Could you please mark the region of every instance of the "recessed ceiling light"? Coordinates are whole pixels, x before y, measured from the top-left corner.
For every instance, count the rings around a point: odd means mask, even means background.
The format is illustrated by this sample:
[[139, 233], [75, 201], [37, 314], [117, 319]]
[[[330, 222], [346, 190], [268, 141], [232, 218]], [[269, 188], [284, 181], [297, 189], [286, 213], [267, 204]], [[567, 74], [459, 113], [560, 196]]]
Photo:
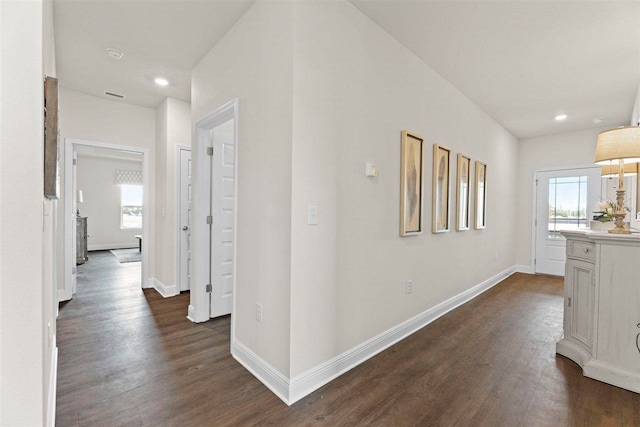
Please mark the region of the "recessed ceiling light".
[[112, 59], [119, 60], [124, 56], [124, 53], [117, 49], [113, 48], [107, 48], [106, 50], [108, 54], [108, 56], [112, 58]]
[[162, 86], [166, 86], [170, 83], [169, 82], [167, 79], [159, 77], [158, 77], [154, 79], [154, 81], [157, 85]]
[[556, 116], [555, 115], [555, 120], [558, 121], [562, 121], [566, 119], [567, 119], [568, 116], [565, 114], [560, 114]]

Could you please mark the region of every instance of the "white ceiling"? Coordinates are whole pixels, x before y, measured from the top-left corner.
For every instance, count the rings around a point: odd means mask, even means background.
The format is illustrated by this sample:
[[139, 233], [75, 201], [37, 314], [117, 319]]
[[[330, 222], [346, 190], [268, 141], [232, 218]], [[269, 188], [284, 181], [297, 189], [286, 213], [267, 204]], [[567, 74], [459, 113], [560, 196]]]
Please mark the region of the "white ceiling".
[[[125, 95], [124, 102], [155, 108], [167, 97], [190, 102], [191, 82], [191, 70], [253, 4], [256, 0], [54, 0], [54, 23], [57, 70], [60, 85], [89, 94], [113, 100], [118, 99], [103, 94], [107, 91]], [[107, 55], [106, 48], [116, 48], [124, 53], [122, 60], [113, 60]], [[168, 79], [170, 83], [168, 87], [158, 87], [153, 81], [158, 75]]]
[[[604, 120], [598, 126], [615, 126], [629, 123], [636, 90], [640, 81], [640, 1], [564, 1], [512, 0], [508, 1], [350, 0], [354, 5], [519, 138], [523, 138], [593, 127], [595, 118]], [[58, 78], [62, 86], [105, 98], [104, 90], [126, 95], [124, 102], [155, 108], [167, 96], [189, 102], [191, 70], [252, 5], [256, 0], [54, 0], [54, 13]], [[105, 49], [110, 47], [124, 51], [123, 59], [116, 61], [108, 57]], [[171, 84], [163, 89], [152, 82], [157, 75], [167, 77]], [[554, 122], [553, 116], [564, 112], [570, 116], [565, 122]]]
[[[596, 118], [604, 120], [599, 126], [616, 126], [629, 123], [640, 78], [640, 1], [481, 1], [351, 0], [352, 3], [516, 136], [522, 138], [588, 128]], [[564, 122], [554, 122], [554, 116], [563, 112], [570, 117]]]

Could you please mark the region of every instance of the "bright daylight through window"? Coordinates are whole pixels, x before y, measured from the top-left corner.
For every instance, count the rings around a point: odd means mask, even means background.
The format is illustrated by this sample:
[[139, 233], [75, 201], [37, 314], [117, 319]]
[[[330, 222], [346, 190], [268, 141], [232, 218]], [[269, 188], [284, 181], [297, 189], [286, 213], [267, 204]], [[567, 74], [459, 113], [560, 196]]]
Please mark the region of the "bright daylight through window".
[[143, 194], [143, 187], [140, 185], [121, 185], [121, 229], [142, 229], [142, 216]]
[[564, 239], [560, 232], [564, 230], [575, 230], [587, 228], [587, 186], [588, 176], [575, 176], [573, 177], [565, 177], [551, 178], [549, 181], [549, 207], [548, 238]]

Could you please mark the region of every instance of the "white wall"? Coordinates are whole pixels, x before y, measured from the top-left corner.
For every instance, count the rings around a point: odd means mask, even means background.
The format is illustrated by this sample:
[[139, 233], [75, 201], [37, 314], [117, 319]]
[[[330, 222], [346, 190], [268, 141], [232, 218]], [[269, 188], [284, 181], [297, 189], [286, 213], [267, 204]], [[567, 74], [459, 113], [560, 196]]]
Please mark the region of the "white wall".
[[[517, 217], [505, 206], [516, 197], [517, 139], [348, 2], [302, 2], [295, 5], [293, 164], [292, 188], [291, 331], [291, 378], [296, 376], [515, 265], [514, 247]], [[424, 234], [417, 236], [399, 237], [400, 163], [400, 132], [406, 129], [425, 136], [424, 207]], [[488, 164], [488, 210], [487, 229], [455, 232], [455, 183], [456, 157], [459, 151]], [[431, 234], [432, 152], [436, 142], [452, 148], [451, 169], [451, 232], [442, 234]], [[308, 204], [319, 206], [319, 226], [308, 226], [306, 216]], [[379, 176], [374, 179], [365, 177], [365, 164], [369, 160], [379, 166]], [[414, 293], [406, 296], [404, 284], [408, 279], [414, 282]]]
[[81, 215], [88, 218], [87, 223], [88, 244], [89, 250], [111, 249], [129, 247], [138, 247], [138, 242], [134, 236], [141, 233], [142, 229], [122, 230], [120, 226], [121, 188], [116, 182], [116, 170], [142, 171], [142, 154], [139, 161], [101, 157], [78, 155], [77, 170], [77, 188], [83, 191], [84, 202], [78, 205]]
[[636, 94], [636, 98], [635, 100], [632, 114], [630, 120], [630, 125], [633, 126], [639, 126], [640, 124], [640, 84], [639, 86]]
[[166, 174], [167, 140], [168, 114], [168, 100], [166, 99], [156, 108], [156, 148], [155, 181], [156, 193], [155, 204], [156, 208], [152, 213], [156, 225], [155, 230], [156, 257], [154, 273], [154, 278], [166, 285], [163, 281], [165, 276], [164, 271], [167, 267], [164, 263], [164, 251], [162, 248], [166, 247], [164, 222], [166, 201]]
[[156, 244], [157, 248], [155, 278], [167, 287], [176, 286], [177, 261], [176, 230], [179, 226], [176, 216], [176, 154], [178, 146], [191, 147], [191, 104], [170, 98], [166, 98], [156, 110], [156, 133], [157, 139], [156, 154]]
[[[43, 216], [43, 72], [54, 74], [56, 70], [44, 69], [43, 52], [43, 21], [49, 26], [49, 17], [43, 10], [43, 1], [0, 2], [0, 50], [2, 54], [0, 65], [0, 204], [0, 258], [0, 425], [23, 426], [43, 425], [46, 421], [46, 404], [48, 397], [49, 359], [53, 343], [49, 343], [46, 324], [53, 315], [52, 292], [43, 288], [51, 283], [42, 279], [48, 267], [43, 260], [51, 258], [52, 222]], [[46, 202], [46, 209], [50, 210], [51, 204]]]
[[[155, 110], [152, 109], [95, 97], [65, 88], [60, 88], [60, 127], [61, 139], [68, 138], [100, 142], [132, 147], [149, 149], [149, 212], [155, 212]], [[146, 246], [149, 250], [149, 262], [148, 271], [149, 277], [154, 277], [155, 259], [155, 216], [149, 215], [149, 236], [144, 236]], [[64, 282], [63, 273], [63, 266], [58, 264], [58, 289], [63, 289]], [[58, 203], [59, 209], [59, 217], [63, 218], [64, 190]], [[64, 182], [64, 171], [61, 171], [61, 182]], [[61, 155], [61, 165], [64, 165], [63, 155]]]
[[524, 139], [520, 141], [518, 160], [518, 195], [514, 208], [518, 218], [517, 227], [517, 264], [531, 267], [533, 210], [533, 175], [536, 170], [548, 168], [567, 168], [593, 164], [598, 133], [608, 128], [599, 127], [585, 130], [550, 135], [534, 138]]
[[[58, 228], [58, 200], [44, 200], [45, 212], [43, 234], [43, 334], [42, 338], [44, 346], [43, 358], [44, 362], [43, 383], [44, 393], [43, 402], [47, 422], [52, 423], [55, 415], [55, 406], [56, 398], [55, 394], [57, 373], [56, 317], [58, 312], [57, 277], [57, 268], [59, 257], [57, 249], [59, 240], [62, 240], [61, 229]], [[53, 17], [53, 0], [44, 0], [43, 5], [43, 49], [42, 53], [43, 63], [43, 76], [57, 77], [55, 49], [55, 43]]]
[[[290, 379], [514, 265], [516, 217], [501, 202], [516, 198], [517, 140], [437, 74], [347, 2], [258, 2], [193, 71], [192, 105], [194, 123], [233, 97], [239, 97], [237, 264], [235, 321], [235, 338]], [[431, 179], [431, 154], [434, 141], [488, 163], [488, 229], [434, 235], [430, 233]], [[426, 136], [425, 205], [425, 234], [415, 237], [399, 238], [400, 131], [408, 129]], [[319, 226], [306, 226], [307, 205], [319, 205]], [[381, 176], [372, 180], [363, 175], [366, 160], [378, 163]], [[263, 305], [263, 323], [256, 322], [254, 308], [257, 301]], [[415, 282], [415, 294], [404, 295], [404, 282], [410, 279]]]
[[[235, 338], [286, 376], [289, 371], [289, 309], [291, 246], [291, 173], [293, 60], [292, 49], [292, 2], [257, 2], [192, 71], [192, 118], [195, 123], [233, 98], [239, 98], [238, 143], [236, 154], [238, 158], [237, 183], [236, 304], [234, 308]], [[265, 306], [263, 323], [255, 322], [255, 305], [258, 301]], [[193, 152], [194, 166], [200, 153]], [[199, 229], [196, 217], [194, 233]]]

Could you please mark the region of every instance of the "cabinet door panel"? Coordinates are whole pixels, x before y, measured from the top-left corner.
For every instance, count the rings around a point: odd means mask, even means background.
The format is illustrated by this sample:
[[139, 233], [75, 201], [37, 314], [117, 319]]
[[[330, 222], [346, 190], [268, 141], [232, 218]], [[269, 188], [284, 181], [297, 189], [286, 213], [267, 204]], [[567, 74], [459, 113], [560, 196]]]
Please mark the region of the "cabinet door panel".
[[571, 338], [591, 351], [593, 338], [593, 312], [594, 294], [593, 290], [594, 284], [594, 268], [593, 264], [575, 260], [568, 260], [566, 284], [567, 288], [566, 301], [569, 316], [567, 328]]

